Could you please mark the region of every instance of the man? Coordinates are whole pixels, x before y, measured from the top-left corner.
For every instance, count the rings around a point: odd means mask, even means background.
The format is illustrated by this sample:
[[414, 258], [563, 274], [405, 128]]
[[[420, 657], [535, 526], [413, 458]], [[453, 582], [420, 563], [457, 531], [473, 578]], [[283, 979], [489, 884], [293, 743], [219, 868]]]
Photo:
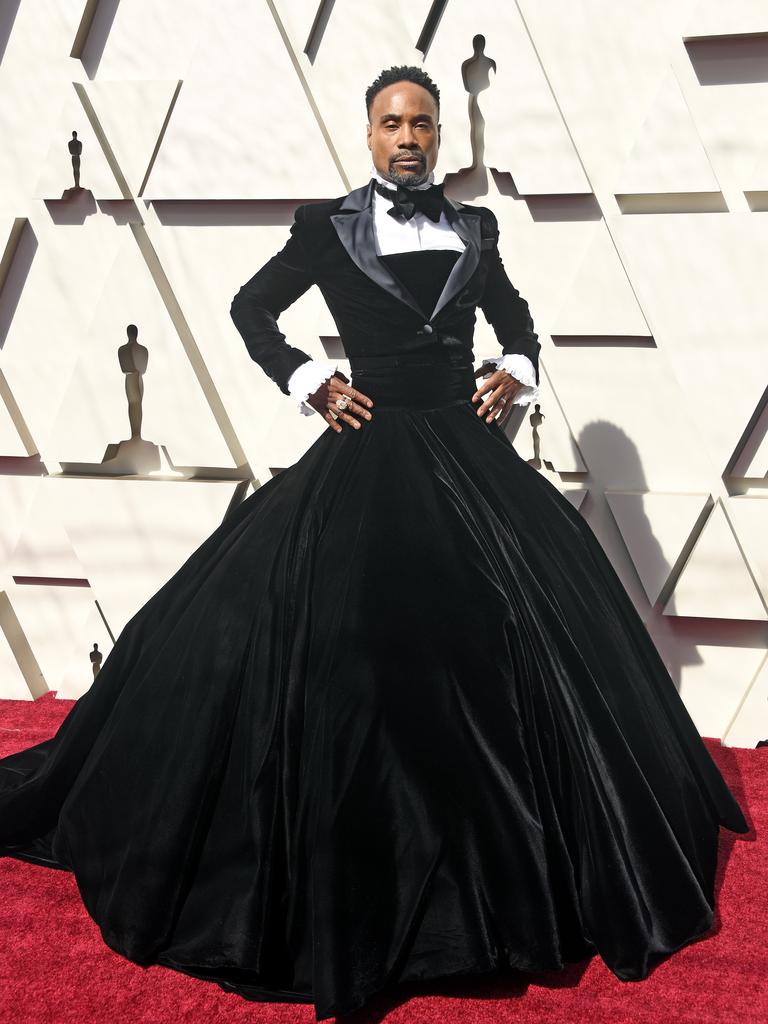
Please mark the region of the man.
[[[406, 360], [410, 358], [471, 359], [476, 306], [481, 308], [502, 346], [502, 355], [486, 361], [474, 374], [486, 378], [472, 397], [485, 421], [504, 425], [513, 405], [537, 399], [539, 345], [527, 304], [507, 277], [498, 250], [498, 224], [491, 210], [451, 201], [433, 181], [440, 143], [439, 89], [419, 67], [400, 66], [383, 71], [366, 92], [367, 142], [373, 162], [371, 181], [341, 198], [298, 206], [287, 245], [241, 288], [232, 302], [231, 315], [251, 355], [286, 394], [298, 399], [302, 413], [320, 412], [337, 433], [345, 423], [357, 429], [372, 418], [373, 398], [354, 386], [333, 363], [318, 361], [288, 343], [276, 325], [279, 314], [314, 284], [318, 284], [336, 323], [355, 378], [355, 364], [368, 357]], [[432, 312], [422, 309], [380, 258], [381, 254], [416, 248], [455, 248], [461, 253]], [[397, 353], [392, 355], [392, 339], [397, 338]]]

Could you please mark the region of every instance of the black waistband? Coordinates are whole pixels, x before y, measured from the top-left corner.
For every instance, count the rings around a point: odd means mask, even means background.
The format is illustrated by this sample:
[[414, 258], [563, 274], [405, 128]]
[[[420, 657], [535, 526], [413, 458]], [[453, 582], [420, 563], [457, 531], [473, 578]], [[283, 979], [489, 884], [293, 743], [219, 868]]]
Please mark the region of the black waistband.
[[435, 352], [419, 352], [391, 354], [372, 356], [360, 356], [350, 357], [350, 367], [353, 372], [374, 369], [401, 366], [434, 365], [447, 365], [457, 367], [472, 367], [473, 363], [466, 352], [452, 352], [439, 350]]
[[350, 360], [351, 384], [373, 400], [376, 412], [386, 409], [432, 409], [469, 402], [477, 386], [472, 364], [464, 354], [461, 364], [454, 359], [429, 357], [414, 353], [375, 357], [362, 357], [358, 360]]

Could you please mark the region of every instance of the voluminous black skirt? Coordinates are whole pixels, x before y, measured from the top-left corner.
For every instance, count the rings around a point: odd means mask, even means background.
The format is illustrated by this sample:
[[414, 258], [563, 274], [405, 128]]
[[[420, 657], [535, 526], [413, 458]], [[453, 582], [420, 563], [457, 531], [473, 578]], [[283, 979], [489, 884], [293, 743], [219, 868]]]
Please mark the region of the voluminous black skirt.
[[374, 399], [373, 419], [359, 429], [325, 430], [300, 459], [240, 504], [126, 625], [94, 681], [51, 739], [0, 760], [0, 853], [73, 871], [85, 905], [111, 949], [142, 965], [156, 963], [214, 981], [248, 998], [314, 1002], [318, 1020], [351, 1010], [398, 981], [501, 969], [555, 969], [598, 953], [619, 979], [642, 979], [656, 960], [711, 929], [719, 826], [747, 832], [745, 818], [700, 737], [640, 617], [589, 525], [554, 486], [521, 458], [498, 426], [476, 416], [472, 368], [411, 366], [356, 373], [352, 381]]

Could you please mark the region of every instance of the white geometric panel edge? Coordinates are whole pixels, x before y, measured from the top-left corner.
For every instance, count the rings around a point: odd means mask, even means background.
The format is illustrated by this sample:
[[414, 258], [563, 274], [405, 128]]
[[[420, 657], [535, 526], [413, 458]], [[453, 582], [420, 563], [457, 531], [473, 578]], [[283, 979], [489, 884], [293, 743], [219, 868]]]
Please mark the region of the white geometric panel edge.
[[673, 576], [687, 542], [696, 534], [696, 524], [701, 520], [710, 495], [706, 493], [672, 493], [607, 490], [604, 495], [651, 606], [655, 604]]
[[755, 578], [733, 531], [720, 499], [718, 498], [683, 567], [674, 590], [664, 608], [664, 615], [690, 616], [728, 619], [768, 621], [768, 608], [756, 584]]

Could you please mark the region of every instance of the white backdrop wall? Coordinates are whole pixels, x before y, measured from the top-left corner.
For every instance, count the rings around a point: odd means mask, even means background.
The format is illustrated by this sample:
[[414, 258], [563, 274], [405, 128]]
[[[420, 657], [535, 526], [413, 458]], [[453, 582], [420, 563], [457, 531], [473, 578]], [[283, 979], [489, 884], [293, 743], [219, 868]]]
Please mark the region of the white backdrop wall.
[[[0, 698], [77, 697], [91, 686], [94, 644], [105, 657], [125, 623], [246, 494], [298, 459], [326, 426], [320, 416], [304, 417], [249, 357], [228, 315], [234, 292], [284, 243], [298, 202], [339, 196], [369, 180], [363, 91], [384, 66], [422, 64], [442, 90], [442, 145], [436, 174], [451, 195], [496, 211], [506, 270], [529, 302], [541, 343], [540, 470], [572, 500], [600, 539], [645, 622], [702, 734], [747, 747], [768, 736], [768, 395], [768, 71], [768, 10], [763, 0], [645, 0], [641, 5], [604, 0], [217, 0], [88, 0], [5, 0], [0, 9], [0, 666]], [[314, 288], [279, 321], [290, 341], [316, 357], [342, 354], [332, 319]], [[126, 387], [141, 387], [141, 436], [159, 457], [156, 469], [131, 474], [108, 462], [116, 444], [131, 436]], [[525, 407], [506, 427], [521, 456], [534, 457], [532, 407]], [[131, 323], [149, 358], [144, 373], [128, 378], [121, 354]], [[480, 315], [475, 350], [477, 359], [500, 348]], [[75, 188], [69, 143], [75, 130], [82, 146], [79, 188]], [[461, 72], [479, 34], [485, 41], [466, 84]]]

